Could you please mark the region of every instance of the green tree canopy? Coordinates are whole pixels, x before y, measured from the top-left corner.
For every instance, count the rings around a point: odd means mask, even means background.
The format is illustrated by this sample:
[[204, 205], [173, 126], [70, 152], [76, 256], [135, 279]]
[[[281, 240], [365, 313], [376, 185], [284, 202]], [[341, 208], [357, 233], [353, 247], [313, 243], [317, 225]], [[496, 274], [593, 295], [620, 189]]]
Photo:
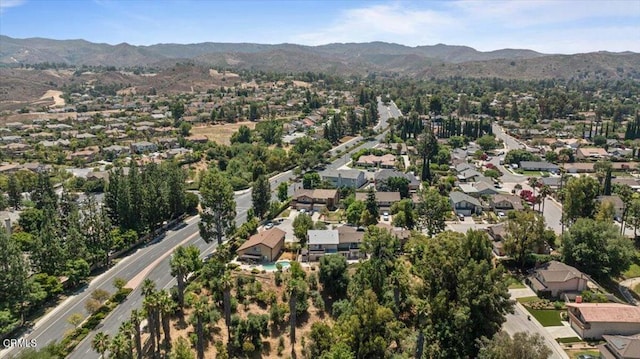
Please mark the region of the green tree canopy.
[[604, 278], [617, 275], [628, 268], [631, 263], [635, 253], [633, 243], [628, 239], [622, 236], [616, 226], [609, 222], [601, 222], [588, 218], [579, 218], [570, 228], [563, 237], [562, 257], [564, 262], [577, 268], [597, 278]]

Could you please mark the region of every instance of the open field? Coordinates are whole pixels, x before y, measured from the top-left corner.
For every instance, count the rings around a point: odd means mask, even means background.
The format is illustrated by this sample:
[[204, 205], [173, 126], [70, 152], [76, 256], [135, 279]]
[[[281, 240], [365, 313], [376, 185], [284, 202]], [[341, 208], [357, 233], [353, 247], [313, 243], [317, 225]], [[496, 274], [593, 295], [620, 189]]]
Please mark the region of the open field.
[[58, 90], [48, 90], [41, 98], [41, 100], [45, 100], [51, 98], [53, 99], [55, 108], [56, 107], [64, 107], [65, 105], [65, 100], [61, 97], [63, 94], [63, 92]]
[[211, 141], [221, 144], [229, 145], [232, 136], [238, 129], [241, 125], [245, 125], [251, 129], [255, 128], [256, 123], [248, 121], [246, 122], [242, 122], [225, 124], [217, 125], [211, 125], [199, 126], [193, 127], [191, 131], [192, 135], [204, 135]]

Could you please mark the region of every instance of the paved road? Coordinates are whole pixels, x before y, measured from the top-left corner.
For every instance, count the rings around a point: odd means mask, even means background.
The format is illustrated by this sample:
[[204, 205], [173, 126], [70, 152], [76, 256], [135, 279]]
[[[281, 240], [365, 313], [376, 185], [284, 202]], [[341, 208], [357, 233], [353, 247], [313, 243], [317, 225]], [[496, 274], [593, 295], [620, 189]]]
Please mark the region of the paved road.
[[[545, 343], [552, 351], [551, 359], [569, 359], [569, 357], [560, 346], [549, 332], [532, 316], [529, 318], [532, 320], [527, 319], [528, 313], [524, 307], [520, 303], [516, 303], [513, 314], [507, 314], [506, 321], [503, 325], [502, 329], [511, 336], [517, 332], [538, 333], [544, 338]], [[535, 294], [528, 288], [524, 289], [513, 289], [509, 290], [512, 300], [518, 297], [535, 296]]]
[[[142, 307], [142, 300], [139, 287], [129, 297], [126, 303], [120, 306], [109, 316], [105, 319], [101, 327], [97, 330], [112, 335], [116, 333], [121, 323], [127, 320], [132, 309]], [[153, 279], [160, 288], [169, 288], [175, 284], [174, 278], [170, 276], [169, 257], [161, 262], [149, 274], [147, 278]], [[203, 256], [215, 251], [215, 244], [210, 245], [206, 244], [199, 238], [196, 220], [191, 227], [186, 227], [181, 230], [181, 237], [192, 237], [184, 245], [195, 244], [200, 248]], [[252, 206], [251, 190], [236, 195], [236, 209], [238, 213], [236, 220], [237, 226], [245, 222], [247, 211]], [[79, 359], [98, 358], [98, 354], [92, 350], [90, 345], [91, 339], [96, 332], [94, 331], [77, 347], [70, 357]], [[292, 171], [287, 171], [271, 178], [270, 182], [274, 198], [279, 183], [289, 181], [289, 194], [292, 194], [301, 185], [291, 181], [294, 177]], [[350, 160], [351, 153], [357, 149], [353, 149], [328, 166], [337, 168]], [[376, 141], [369, 141], [362, 146], [370, 149], [384, 137], [384, 132], [376, 137]], [[387, 121], [389, 117], [384, 114], [380, 114], [380, 130], [388, 127]], [[400, 113], [395, 104], [390, 104], [390, 113]]]

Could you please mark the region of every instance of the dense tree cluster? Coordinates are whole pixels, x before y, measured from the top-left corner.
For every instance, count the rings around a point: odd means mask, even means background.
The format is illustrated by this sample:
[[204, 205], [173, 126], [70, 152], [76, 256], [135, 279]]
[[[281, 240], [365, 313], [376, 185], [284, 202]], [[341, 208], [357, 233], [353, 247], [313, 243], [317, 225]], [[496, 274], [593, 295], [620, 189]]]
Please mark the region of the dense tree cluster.
[[153, 163], [148, 164], [140, 169], [133, 160], [126, 175], [124, 168], [116, 168], [110, 172], [110, 180], [105, 192], [105, 204], [112, 222], [123, 230], [134, 230], [140, 233], [150, 232], [159, 228], [163, 222], [176, 218], [188, 211], [192, 211], [197, 203], [186, 191], [185, 186], [186, 174], [175, 162], [165, 162], [160, 165]]

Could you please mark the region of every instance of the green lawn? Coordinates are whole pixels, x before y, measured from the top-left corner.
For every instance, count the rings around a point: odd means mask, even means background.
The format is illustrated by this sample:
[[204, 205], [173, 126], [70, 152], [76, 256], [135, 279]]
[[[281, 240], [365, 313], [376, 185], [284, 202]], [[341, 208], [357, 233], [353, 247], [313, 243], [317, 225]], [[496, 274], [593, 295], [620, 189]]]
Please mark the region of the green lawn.
[[640, 265], [636, 264], [638, 263], [633, 263], [624, 273], [623, 271], [623, 276], [627, 279], [631, 278], [640, 277]]
[[508, 286], [508, 289], [516, 289], [525, 288], [526, 286], [520, 281], [516, 278], [510, 275], [505, 279], [505, 280]]
[[552, 326], [562, 326], [560, 315], [561, 311], [555, 310], [537, 310], [524, 307], [545, 327]]
[[578, 337], [569, 337], [567, 338], [558, 338], [555, 340], [559, 343], [563, 343], [567, 344], [574, 343], [583, 342], [581, 341], [583, 340]]
[[532, 296], [530, 297], [525, 297], [517, 298], [517, 301], [521, 303], [525, 303], [532, 302], [540, 300], [537, 296]]
[[[558, 326], [562, 325], [560, 316], [561, 310], [545, 309], [533, 309], [529, 308], [525, 305], [525, 309], [534, 317], [545, 327], [550, 326]], [[538, 301], [540, 299], [537, 297], [525, 297], [516, 299], [518, 302], [523, 303]]]

